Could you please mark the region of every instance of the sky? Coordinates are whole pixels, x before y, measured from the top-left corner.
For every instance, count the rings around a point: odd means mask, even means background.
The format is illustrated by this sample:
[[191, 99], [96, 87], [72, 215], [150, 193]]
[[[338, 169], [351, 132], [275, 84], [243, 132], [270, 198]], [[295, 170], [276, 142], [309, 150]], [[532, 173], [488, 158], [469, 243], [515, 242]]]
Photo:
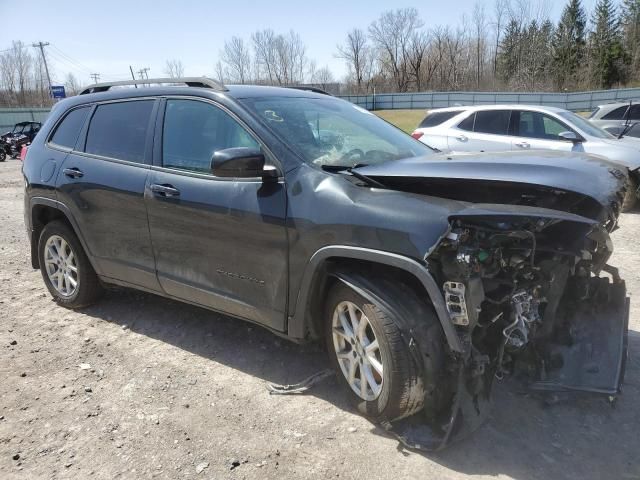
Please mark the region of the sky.
[[[248, 39], [255, 30], [270, 28], [279, 33], [285, 33], [292, 29], [299, 33], [306, 45], [308, 57], [315, 60], [318, 67], [328, 66], [338, 80], [347, 73], [343, 60], [335, 57], [337, 44], [341, 43], [350, 29], [357, 27], [364, 29], [384, 11], [401, 7], [415, 7], [426, 26], [446, 25], [455, 26], [459, 24], [464, 13], [470, 16], [476, 3], [484, 4], [487, 14], [492, 14], [494, 0], [455, 0], [451, 2], [428, 0], [412, 3], [376, 0], [323, 0], [315, 3], [289, 0], [254, 1], [242, 0], [209, 1], [175, 0], [111, 0], [104, 2], [57, 0], [31, 0], [17, 10], [15, 0], [0, 0], [0, 19], [15, 18], [16, 12], [29, 13], [13, 21], [5, 21], [0, 32], [0, 51], [9, 48], [12, 40], [21, 40], [29, 45], [39, 41], [51, 43], [46, 49], [53, 84], [62, 84], [67, 72], [72, 72], [83, 85], [91, 82], [90, 73], [100, 73], [102, 80], [130, 79], [129, 64], [136, 71], [147, 66], [149, 77], [163, 77], [167, 59], [180, 59], [185, 67], [185, 74], [191, 76], [216, 76], [214, 67], [225, 41], [235, 35]], [[554, 22], [559, 17], [565, 1], [543, 0]], [[589, 12], [596, 0], [583, 0], [583, 4]]]

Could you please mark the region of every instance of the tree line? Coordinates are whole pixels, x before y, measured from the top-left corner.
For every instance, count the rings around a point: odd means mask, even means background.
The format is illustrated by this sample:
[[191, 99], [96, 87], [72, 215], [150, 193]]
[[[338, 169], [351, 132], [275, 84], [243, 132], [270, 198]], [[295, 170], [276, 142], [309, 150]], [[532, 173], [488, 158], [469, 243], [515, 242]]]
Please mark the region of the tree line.
[[[335, 56], [344, 62], [348, 74], [338, 80], [328, 66], [319, 66], [309, 55], [302, 36], [294, 31], [279, 33], [271, 29], [258, 30], [245, 38], [236, 35], [223, 43], [214, 66], [214, 77], [226, 83], [277, 85], [311, 84], [335, 93], [350, 93], [475, 90], [550, 91], [571, 91], [640, 85], [640, 0], [599, 0], [589, 13], [580, 0], [568, 0], [557, 22], [550, 20], [546, 0], [495, 0], [489, 5], [479, 0], [470, 12], [463, 14], [458, 25], [426, 25], [415, 8], [402, 8], [386, 11], [367, 26], [352, 28], [335, 48]], [[51, 104], [42, 56], [34, 54], [22, 41], [14, 41], [9, 48], [0, 54], [0, 106], [33, 106]], [[183, 75], [185, 69], [180, 59], [167, 60], [163, 73], [174, 78]], [[70, 95], [78, 92], [81, 82], [70, 72], [64, 82]]]

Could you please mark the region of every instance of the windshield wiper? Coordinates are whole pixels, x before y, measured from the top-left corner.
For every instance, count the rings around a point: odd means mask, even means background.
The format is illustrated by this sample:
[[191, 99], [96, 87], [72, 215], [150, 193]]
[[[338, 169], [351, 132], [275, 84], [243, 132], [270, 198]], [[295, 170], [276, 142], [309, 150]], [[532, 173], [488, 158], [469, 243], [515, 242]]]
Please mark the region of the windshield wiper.
[[370, 186], [378, 188], [386, 188], [385, 185], [373, 179], [354, 170], [354, 168], [364, 167], [368, 165], [365, 164], [357, 164], [353, 166], [343, 165], [322, 165], [322, 169], [326, 171], [340, 173], [345, 172], [349, 173], [356, 178], [366, 183]]

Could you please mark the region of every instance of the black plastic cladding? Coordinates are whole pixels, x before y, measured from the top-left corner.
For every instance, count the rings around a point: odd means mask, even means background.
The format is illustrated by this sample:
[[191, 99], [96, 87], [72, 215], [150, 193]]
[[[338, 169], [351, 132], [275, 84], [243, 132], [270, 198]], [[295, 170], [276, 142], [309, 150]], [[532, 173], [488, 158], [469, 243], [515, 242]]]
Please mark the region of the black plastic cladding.
[[[217, 310], [264, 325], [293, 339], [303, 339], [308, 331], [308, 301], [318, 270], [327, 258], [354, 258], [395, 266], [417, 277], [436, 308], [451, 349], [459, 352], [460, 346], [442, 307], [442, 296], [425, 265], [424, 258], [449, 230], [450, 218], [468, 216], [554, 218], [582, 223], [594, 221], [564, 212], [532, 207], [487, 204], [481, 205], [399, 191], [364, 187], [339, 174], [326, 172], [305, 163], [237, 100], [246, 97], [282, 96], [327, 99], [325, 95], [306, 91], [269, 87], [229, 86], [226, 92], [190, 87], [129, 88], [73, 97], [57, 104], [30, 149], [22, 170], [26, 179], [25, 220], [34, 242], [32, 208], [35, 203], [55, 202], [75, 227], [98, 274], [106, 281], [139, 288]], [[161, 133], [164, 97], [185, 97], [212, 102], [233, 114], [261, 142], [282, 175], [277, 183], [263, 184], [261, 179], [223, 179], [198, 174], [172, 171], [161, 167]], [[67, 110], [80, 105], [142, 98], [160, 98], [154, 125], [148, 135], [153, 137], [143, 164], [93, 156], [80, 152], [53, 148], [46, 143], [55, 124]], [[431, 159], [444, 163], [446, 157], [394, 162], [408, 174], [421, 176]], [[172, 184], [182, 193], [177, 198], [159, 198], [150, 192], [151, 183]], [[515, 181], [526, 182], [536, 158], [530, 153], [525, 173], [510, 169]], [[79, 166], [86, 170], [83, 179], [69, 179], [60, 173], [63, 168]], [[465, 157], [475, 163], [490, 162], [485, 156]], [[369, 171], [370, 175], [390, 176], [390, 171]], [[501, 159], [502, 167], [510, 166], [510, 159]], [[82, 146], [86, 125], [77, 144]]]

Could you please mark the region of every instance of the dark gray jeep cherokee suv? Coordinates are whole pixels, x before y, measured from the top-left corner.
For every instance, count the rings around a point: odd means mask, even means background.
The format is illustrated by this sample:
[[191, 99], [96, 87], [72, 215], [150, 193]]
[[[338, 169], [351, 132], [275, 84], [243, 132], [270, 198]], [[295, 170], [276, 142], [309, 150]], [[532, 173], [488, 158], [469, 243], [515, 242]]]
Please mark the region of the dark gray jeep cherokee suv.
[[105, 283], [132, 287], [222, 312], [264, 326], [295, 341], [324, 340], [340, 381], [360, 411], [383, 424], [409, 446], [437, 449], [472, 430], [486, 417], [492, 381], [506, 374], [518, 374], [537, 390], [581, 390], [615, 396], [623, 379], [629, 306], [624, 283], [607, 261], [613, 249], [609, 234], [616, 226], [626, 178], [617, 168], [593, 156], [540, 152], [448, 156], [439, 154], [363, 109], [322, 93], [293, 89], [252, 86], [224, 86], [205, 78], [144, 80], [150, 84], [173, 83], [162, 87], [126, 88], [119, 84], [98, 84], [57, 105], [29, 149], [24, 164], [26, 220], [34, 268], [40, 269], [47, 288], [58, 304], [75, 309], [97, 301]]

